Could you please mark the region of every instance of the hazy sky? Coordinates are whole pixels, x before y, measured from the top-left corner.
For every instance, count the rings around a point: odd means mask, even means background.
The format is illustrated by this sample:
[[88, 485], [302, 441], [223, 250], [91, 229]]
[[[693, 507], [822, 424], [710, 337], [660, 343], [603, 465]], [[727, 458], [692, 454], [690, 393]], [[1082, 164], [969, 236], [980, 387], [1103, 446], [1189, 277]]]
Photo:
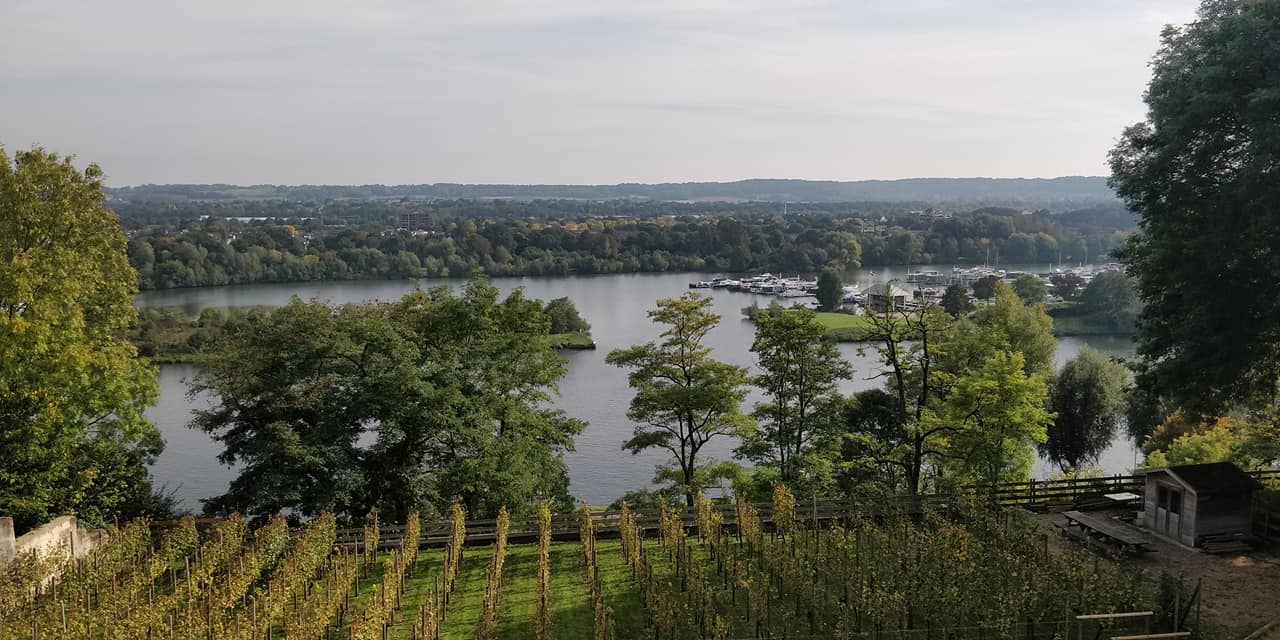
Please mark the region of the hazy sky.
[[438, 2], [430, 0], [0, 0], [0, 144], [11, 150], [40, 145], [103, 165], [112, 185], [177, 182], [284, 183], [409, 183], [442, 182], [589, 183], [726, 180], [760, 177], [839, 179], [964, 176], [1037, 177], [1106, 173], [1105, 156], [1124, 126], [1143, 117], [1141, 98], [1162, 25], [1192, 20], [1196, 3], [1189, 0], [772, 1], [738, 0], [535, 0]]

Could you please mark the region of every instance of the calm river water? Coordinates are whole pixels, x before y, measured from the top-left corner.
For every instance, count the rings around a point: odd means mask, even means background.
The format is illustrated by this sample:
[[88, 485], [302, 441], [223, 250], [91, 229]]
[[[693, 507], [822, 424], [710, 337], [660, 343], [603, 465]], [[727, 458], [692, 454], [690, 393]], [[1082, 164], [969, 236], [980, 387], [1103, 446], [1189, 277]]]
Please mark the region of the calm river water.
[[[707, 278], [696, 274], [628, 274], [598, 276], [499, 278], [492, 283], [505, 292], [522, 286], [528, 296], [545, 300], [567, 295], [591, 324], [598, 350], [565, 352], [569, 365], [555, 404], [571, 416], [586, 421], [589, 426], [576, 441], [576, 451], [566, 454], [573, 494], [594, 504], [607, 504], [631, 489], [649, 486], [654, 464], [664, 459], [659, 453], [631, 455], [620, 448], [633, 429], [625, 415], [631, 396], [624, 371], [604, 363], [608, 351], [656, 339], [658, 330], [645, 315], [657, 299], [684, 294], [690, 280]], [[187, 427], [193, 408], [208, 405], [205, 398], [188, 396], [186, 382], [197, 373], [191, 365], [164, 365], [160, 367], [160, 396], [158, 404], [148, 411], [148, 417], [159, 426], [168, 445], [151, 470], [157, 484], [173, 490], [188, 508], [199, 510], [199, 499], [223, 493], [236, 472], [217, 462], [218, 446], [206, 435]], [[139, 307], [181, 306], [193, 316], [206, 307], [282, 305], [293, 296], [339, 303], [396, 299], [414, 288], [414, 283], [405, 281], [365, 281], [268, 284], [142, 292], [136, 299]], [[723, 322], [708, 338], [716, 358], [746, 366], [753, 365], [749, 347], [754, 330], [739, 312], [757, 296], [720, 290], [706, 290]], [[1086, 344], [1112, 355], [1130, 355], [1134, 349], [1127, 337], [1061, 338], [1057, 355], [1059, 367]], [[874, 359], [859, 355], [857, 344], [840, 344], [841, 352], [855, 368], [855, 377], [842, 386], [845, 393], [878, 386]], [[1102, 467], [1110, 473], [1124, 473], [1135, 464], [1134, 450], [1125, 438], [1119, 438], [1103, 456]], [[906, 275], [905, 266], [858, 271], [853, 275], [862, 287]], [[709, 455], [728, 460], [734, 443], [727, 438], [707, 445]], [[445, 283], [459, 286], [463, 280], [426, 280], [423, 287]], [[1038, 463], [1035, 472], [1038, 478], [1051, 472], [1049, 465]], [[770, 298], [759, 296], [762, 305]]]

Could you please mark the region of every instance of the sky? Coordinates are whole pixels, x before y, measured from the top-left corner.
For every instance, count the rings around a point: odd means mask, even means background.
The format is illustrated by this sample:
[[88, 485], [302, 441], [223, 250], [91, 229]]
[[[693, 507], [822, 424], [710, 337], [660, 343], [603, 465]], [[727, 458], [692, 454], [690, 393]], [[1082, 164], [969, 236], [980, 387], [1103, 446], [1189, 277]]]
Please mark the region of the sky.
[[1144, 118], [1143, 95], [1162, 25], [1193, 20], [1197, 3], [1187, 0], [971, 0], [958, 1], [556, 0], [216, 0], [0, 0], [0, 146], [13, 150], [41, 146], [101, 165], [111, 186], [151, 183], [315, 184], [684, 182], [771, 178], [846, 180], [921, 177], [1041, 177], [1107, 174], [1106, 154], [1125, 126]]

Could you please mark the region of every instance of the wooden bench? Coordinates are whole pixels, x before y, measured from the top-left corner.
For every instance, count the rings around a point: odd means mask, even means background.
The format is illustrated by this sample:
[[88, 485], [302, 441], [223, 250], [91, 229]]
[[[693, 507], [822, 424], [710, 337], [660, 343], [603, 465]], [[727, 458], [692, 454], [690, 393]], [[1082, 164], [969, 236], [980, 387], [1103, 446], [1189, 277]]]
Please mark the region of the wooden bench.
[[1075, 510], [1063, 512], [1063, 515], [1067, 522], [1066, 530], [1071, 537], [1083, 537], [1089, 541], [1097, 540], [1123, 554], [1127, 554], [1151, 551], [1149, 547], [1150, 541], [1143, 535], [1120, 523], [1108, 518], [1095, 517]]

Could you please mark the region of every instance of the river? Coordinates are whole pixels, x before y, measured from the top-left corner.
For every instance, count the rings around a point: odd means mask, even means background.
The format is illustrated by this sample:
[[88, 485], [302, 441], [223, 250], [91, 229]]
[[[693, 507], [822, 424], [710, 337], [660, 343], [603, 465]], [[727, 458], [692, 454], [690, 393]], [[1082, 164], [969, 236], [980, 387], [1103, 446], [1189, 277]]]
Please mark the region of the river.
[[[576, 439], [576, 450], [566, 454], [573, 494], [593, 504], [607, 504], [630, 490], [650, 485], [654, 465], [665, 457], [657, 452], [633, 455], [620, 448], [633, 429], [625, 415], [632, 394], [624, 371], [604, 363], [608, 351], [656, 339], [659, 329], [646, 318], [656, 299], [683, 295], [690, 280], [708, 278], [705, 274], [623, 274], [619, 275], [497, 278], [492, 283], [505, 293], [522, 286], [528, 296], [545, 300], [567, 295], [591, 324], [598, 350], [565, 352], [569, 365], [555, 404], [569, 415], [585, 421], [589, 427]], [[223, 493], [236, 472], [215, 460], [219, 449], [207, 435], [187, 427], [194, 409], [208, 404], [206, 397], [188, 397], [186, 382], [197, 373], [192, 365], [161, 365], [159, 402], [146, 415], [159, 426], [168, 446], [150, 470], [156, 482], [174, 492], [184, 506], [198, 511], [200, 499]], [[140, 292], [136, 300], [139, 307], [181, 306], [194, 317], [202, 308], [285, 304], [292, 296], [340, 303], [397, 299], [416, 286], [408, 281], [364, 281], [266, 284]], [[753, 365], [749, 347], [754, 329], [740, 313], [755, 298], [765, 305], [770, 297], [718, 290], [702, 290], [713, 299], [714, 310], [723, 320], [707, 339], [716, 358], [746, 366]], [[1059, 367], [1087, 344], [1110, 355], [1131, 355], [1134, 348], [1127, 337], [1060, 338], [1056, 359]], [[839, 349], [855, 370], [854, 378], [842, 384], [845, 393], [880, 385], [873, 357], [860, 355], [858, 345], [844, 343]], [[1125, 473], [1135, 464], [1135, 452], [1126, 438], [1120, 437], [1101, 458], [1101, 466], [1110, 473]], [[856, 271], [850, 277], [865, 288], [877, 282], [905, 278], [906, 266]], [[729, 459], [734, 443], [725, 437], [711, 442], [705, 451], [717, 459]], [[422, 280], [421, 286], [462, 285], [463, 279]], [[1038, 478], [1052, 472], [1051, 466], [1039, 461], [1034, 471]]]

